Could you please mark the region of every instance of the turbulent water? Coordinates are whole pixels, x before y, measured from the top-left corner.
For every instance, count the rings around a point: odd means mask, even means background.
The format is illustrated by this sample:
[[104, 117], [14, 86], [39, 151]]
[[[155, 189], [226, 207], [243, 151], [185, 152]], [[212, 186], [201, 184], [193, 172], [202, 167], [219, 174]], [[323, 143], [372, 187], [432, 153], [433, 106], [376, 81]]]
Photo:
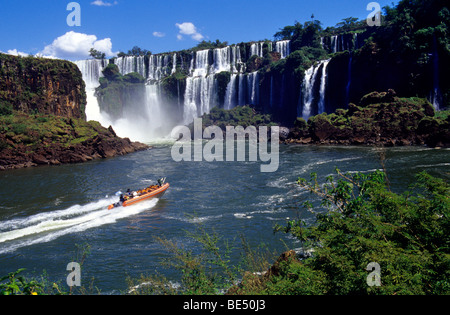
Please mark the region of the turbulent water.
[[[254, 247], [264, 244], [279, 252], [288, 248], [297, 248], [301, 245], [288, 236], [271, 233], [275, 223], [284, 224], [288, 218], [294, 218], [299, 215], [308, 222], [313, 222], [312, 215], [301, 207], [302, 203], [313, 197], [295, 184], [298, 176], [308, 178], [311, 172], [317, 172], [321, 180], [333, 173], [336, 166], [345, 171], [371, 171], [380, 167], [378, 159], [380, 149], [358, 147], [280, 146], [280, 168], [275, 173], [260, 173], [260, 162], [174, 162], [171, 157], [171, 145], [160, 143], [150, 150], [110, 159], [80, 164], [0, 172], [0, 194], [2, 201], [0, 208], [0, 275], [26, 267], [28, 276], [39, 276], [45, 270], [52, 281], [60, 281], [65, 285], [67, 263], [79, 260], [78, 245], [88, 244], [92, 247], [83, 267], [82, 284], [87, 285], [92, 281], [104, 293], [117, 293], [127, 289], [125, 278], [138, 278], [142, 274], [154, 274], [157, 269], [174, 281], [178, 279], [173, 270], [162, 268], [160, 262], [171, 258], [154, 237], [166, 238], [196, 252], [199, 246], [185, 234], [192, 231], [201, 223], [208, 229], [212, 229], [236, 247], [232, 259], [233, 263], [239, 262], [240, 234]], [[415, 173], [424, 170], [448, 179], [450, 163], [447, 150], [416, 148], [386, 148], [386, 166], [392, 189], [401, 191], [412, 182]], [[163, 175], [171, 185], [164, 198], [144, 202], [127, 208], [108, 211], [107, 206], [118, 199], [116, 192], [146, 187]]]

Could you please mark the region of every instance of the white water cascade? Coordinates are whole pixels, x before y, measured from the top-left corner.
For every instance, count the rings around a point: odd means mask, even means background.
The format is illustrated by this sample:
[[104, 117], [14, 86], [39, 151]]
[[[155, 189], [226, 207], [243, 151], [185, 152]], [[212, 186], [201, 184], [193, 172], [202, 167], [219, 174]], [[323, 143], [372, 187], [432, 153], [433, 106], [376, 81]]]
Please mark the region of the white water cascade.
[[[327, 67], [330, 60], [323, 60], [306, 70], [302, 88], [303, 92], [303, 96], [302, 103], [303, 101], [302, 117], [306, 120], [310, 117], [313, 112], [313, 106], [317, 103], [317, 111], [320, 115], [320, 113], [324, 112], [325, 106], [325, 95], [327, 71]], [[321, 73], [321, 80], [319, 90], [319, 98], [317, 101], [315, 98], [315, 89], [317, 77], [319, 76], [319, 73]], [[322, 68], [322, 72], [318, 71]]]
[[281, 41], [277, 41], [275, 47], [276, 47], [276, 51], [280, 53], [282, 59], [286, 58], [290, 53], [290, 40], [285, 40]]
[[254, 55], [257, 55], [259, 57], [263, 57], [263, 48], [264, 42], [259, 42], [251, 44], [250, 49], [250, 57]]
[[[86, 83], [86, 92], [88, 96], [88, 104], [86, 109], [87, 119], [99, 121], [105, 127], [112, 126], [118, 135], [136, 141], [145, 141], [155, 136], [155, 128], [159, 128], [161, 124], [190, 124], [194, 118], [210, 112], [211, 108], [219, 105], [219, 94], [217, 74], [223, 72], [230, 72], [230, 80], [222, 97], [223, 105], [226, 109], [231, 109], [238, 105], [259, 104], [259, 91], [260, 77], [257, 71], [246, 73], [246, 58], [242, 56], [241, 48], [237, 45], [226, 46], [226, 47], [192, 52], [190, 56], [172, 53], [143, 56], [126, 56], [109, 60], [84, 60], [76, 62]], [[111, 119], [107, 113], [101, 111], [94, 91], [99, 85], [99, 79], [108, 63], [115, 63], [122, 75], [137, 72], [146, 79], [145, 97], [137, 96], [135, 101], [143, 104], [128, 104], [133, 107], [124, 112], [122, 119]], [[169, 110], [165, 96], [161, 94], [162, 80], [178, 71], [177, 67], [186, 72], [185, 85], [180, 88], [180, 81], [175, 87], [175, 102]], [[268, 48], [278, 50], [283, 57], [289, 54], [289, 41], [282, 41], [275, 44], [269, 43]], [[264, 41], [251, 44], [251, 51], [262, 57]], [[175, 115], [171, 117], [167, 117], [168, 112]], [[139, 109], [139, 114], [135, 113]], [[178, 109], [179, 114], [175, 113]]]
[[[95, 89], [100, 85], [99, 80], [103, 75], [102, 72], [109, 62], [108, 60], [103, 60], [90, 59], [75, 62], [81, 72], [86, 85], [87, 104], [86, 109], [86, 114], [87, 120], [94, 120], [99, 122], [105, 127], [112, 126], [118, 136], [127, 137], [134, 141], [147, 142], [165, 135], [159, 133], [160, 128], [164, 118], [161, 110], [162, 104], [159, 89], [159, 84], [149, 82], [145, 87], [145, 95], [144, 104], [141, 104], [141, 112], [125, 113], [123, 118], [115, 120], [111, 119], [107, 113], [101, 112], [97, 98], [95, 95]], [[118, 66], [120, 73], [123, 75], [136, 71], [145, 77], [145, 70], [144, 57], [130, 57], [114, 58], [114, 63]], [[149, 77], [161, 77], [166, 71], [164, 62], [168, 58], [160, 58], [163, 56], [157, 56], [149, 59], [154, 61], [150, 63], [152, 72], [149, 73]]]
[[83, 80], [85, 81], [86, 89], [87, 105], [85, 111], [87, 120], [92, 120], [99, 121], [103, 125], [108, 124], [109, 120], [104, 118], [101, 113], [97, 99], [95, 95], [95, 89], [100, 85], [99, 80], [103, 75], [102, 72], [107, 65], [107, 61], [103, 60], [93, 59], [88, 60], [83, 60], [74, 62], [78, 67], [82, 74]]
[[329, 59], [322, 62], [323, 66], [322, 67], [322, 73], [320, 89], [320, 99], [318, 105], [318, 112], [319, 114], [325, 112], [325, 96], [327, 81], [327, 68], [328, 64], [331, 59]]
[[237, 74], [232, 74], [230, 80], [229, 84], [228, 84], [225, 96], [224, 104], [224, 108], [227, 109], [231, 109], [235, 107], [236, 105], [234, 101], [236, 99], [236, 95], [237, 91], [235, 87], [236, 84]]

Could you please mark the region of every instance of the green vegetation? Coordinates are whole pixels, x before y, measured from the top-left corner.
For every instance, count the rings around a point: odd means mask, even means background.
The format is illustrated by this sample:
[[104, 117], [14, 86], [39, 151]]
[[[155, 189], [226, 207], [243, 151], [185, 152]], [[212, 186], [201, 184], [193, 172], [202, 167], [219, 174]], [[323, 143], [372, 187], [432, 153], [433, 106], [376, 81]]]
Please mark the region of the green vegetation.
[[3, 145], [1, 149], [15, 149], [24, 146], [31, 152], [40, 147], [48, 147], [54, 144], [59, 144], [66, 147], [90, 140], [103, 133], [107, 133], [107, 129], [103, 128], [98, 122], [92, 121], [87, 122], [82, 119], [60, 117], [52, 115], [41, 115], [43, 114], [29, 115], [18, 112], [14, 112], [10, 115], [0, 116], [0, 140]]
[[109, 64], [103, 71], [104, 77], [100, 78], [100, 86], [96, 89], [96, 93], [101, 111], [108, 113], [112, 119], [117, 119], [123, 117], [123, 111], [132, 106], [136, 103], [142, 103], [145, 98], [145, 79], [140, 74], [133, 72], [125, 75], [121, 75], [116, 64]]
[[[450, 294], [450, 252], [449, 243], [450, 187], [448, 183], [425, 172], [417, 174], [417, 181], [406, 191], [400, 194], [393, 192], [385, 173], [379, 170], [367, 174], [361, 173], [344, 174], [336, 168], [337, 175], [327, 177], [324, 184], [320, 183], [316, 174], [312, 172], [310, 181], [299, 178], [298, 185], [316, 195], [304, 203], [305, 207], [316, 215], [316, 222], [308, 226], [301, 217], [275, 227], [276, 232], [288, 233], [300, 241], [302, 248], [299, 256], [293, 250], [282, 254], [270, 268], [269, 262], [274, 260], [273, 254], [266, 250], [252, 250], [243, 243], [242, 263], [232, 266], [229, 261], [230, 253], [237, 248], [230, 248], [228, 241], [200, 225], [196, 231], [189, 234], [201, 247], [201, 254], [185, 250], [181, 245], [159, 238], [160, 243], [172, 254], [170, 259], [165, 258], [164, 266], [180, 270], [180, 286], [173, 287], [167, 278], [161, 275], [143, 276], [139, 279], [129, 280], [130, 294], [203, 294], [278, 295], [445, 295]], [[380, 266], [380, 282], [375, 284], [368, 268], [372, 262]], [[234, 283], [240, 278], [239, 285]], [[254, 273], [267, 270], [261, 274]]]
[[148, 56], [152, 55], [152, 52], [146, 49], [143, 49], [137, 46], [134, 46], [133, 48], [126, 53], [122, 52], [119, 52], [117, 55], [118, 58], [129, 56]]
[[[84, 84], [81, 73], [76, 65], [70, 61], [49, 59], [42, 58], [13, 56], [0, 53], [0, 113], [4, 112], [5, 108], [9, 108], [30, 114], [37, 112], [42, 113], [53, 114], [57, 109], [61, 115], [70, 116], [80, 118], [84, 117], [84, 111], [86, 104], [86, 98]], [[68, 102], [74, 102], [76, 106], [73, 108], [69, 106], [60, 106]]]
[[241, 126], [245, 128], [249, 126], [254, 126], [258, 128], [260, 126], [275, 126], [276, 124], [272, 122], [272, 117], [268, 114], [262, 114], [257, 111], [254, 107], [250, 106], [238, 106], [230, 110], [221, 109], [216, 107], [212, 109], [210, 113], [202, 116], [203, 123], [205, 126], [214, 125], [219, 126], [222, 130], [226, 130], [226, 126]]
[[[88, 285], [87, 287], [83, 286], [79, 288], [75, 287], [69, 287], [67, 292], [66, 289], [67, 287], [59, 282], [50, 281], [48, 276], [45, 271], [40, 278], [28, 278], [22, 275], [26, 270], [22, 268], [14, 272], [8, 273], [6, 276], [0, 277], [0, 295], [69, 295], [80, 294], [85, 295], [94, 293], [98, 294], [100, 293], [98, 289], [94, 287], [92, 281]], [[77, 249], [76, 258], [74, 261], [80, 261], [80, 266], [82, 267], [86, 258], [90, 252], [90, 245], [86, 244], [81, 244], [83, 245], [76, 244]]]
[[375, 92], [365, 95], [357, 105], [350, 103], [348, 109], [338, 109], [332, 114], [323, 113], [312, 117], [307, 122], [302, 118], [297, 119], [291, 135], [292, 139], [309, 138], [314, 142], [327, 143], [360, 144], [386, 144], [391, 145], [398, 144], [402, 145], [425, 144], [432, 147], [437, 146], [447, 146], [450, 142], [450, 122], [448, 111], [436, 112], [430, 103], [425, 99], [415, 97], [409, 98], [400, 98], [396, 96], [394, 90], [380, 93]]
[[91, 57], [92, 57], [96, 59], [105, 59], [106, 55], [106, 54], [96, 50], [93, 48], [91, 48], [89, 52]]
[[[392, 191], [384, 172], [378, 171], [371, 173], [344, 174], [337, 170], [337, 177], [329, 176], [325, 185], [319, 185], [316, 174], [312, 174], [310, 182], [300, 178], [298, 184], [321, 198], [321, 203], [313, 206], [312, 202], [306, 202], [305, 206], [316, 213], [317, 222], [312, 226], [308, 226], [300, 219], [288, 222], [286, 226], [277, 229], [292, 235], [302, 242], [304, 249], [314, 249], [312, 257], [284, 265], [280, 276], [269, 280], [269, 284], [266, 289], [270, 295], [272, 287], [279, 288], [279, 282], [288, 283], [291, 290], [303, 290], [302, 286], [308, 278], [319, 280], [312, 287], [314, 294], [450, 294], [450, 256], [449, 245], [450, 185], [441, 179], [435, 178], [424, 172], [417, 175], [417, 182], [407, 191], [402, 194], [397, 194]], [[366, 282], [367, 275], [366, 266], [372, 262], [377, 262], [381, 267], [381, 286], [368, 286]]]
[[[241, 235], [242, 248], [230, 247], [230, 241], [219, 235], [214, 231], [207, 230], [202, 224], [197, 224], [195, 232], [189, 232], [187, 236], [199, 246], [200, 254], [195, 250], [186, 250], [183, 245], [163, 238], [156, 239], [170, 255], [170, 259], [161, 260], [162, 267], [179, 271], [181, 285], [173, 286], [167, 278], [160, 274], [152, 275], [143, 275], [138, 279], [128, 279], [129, 294], [136, 295], [212, 295], [223, 294], [225, 289], [231, 286], [249, 270], [261, 270], [266, 269], [270, 266], [269, 261], [276, 257], [267, 248], [261, 247], [255, 249], [250, 247]], [[240, 263], [235, 265], [230, 264], [231, 254], [238, 250], [242, 252]]]
[[219, 38], [218, 40], [217, 38], [216, 41], [208, 41], [204, 40], [198, 43], [194, 50], [216, 49], [214, 48], [223, 48], [227, 46], [228, 46], [228, 42], [220, 42]]

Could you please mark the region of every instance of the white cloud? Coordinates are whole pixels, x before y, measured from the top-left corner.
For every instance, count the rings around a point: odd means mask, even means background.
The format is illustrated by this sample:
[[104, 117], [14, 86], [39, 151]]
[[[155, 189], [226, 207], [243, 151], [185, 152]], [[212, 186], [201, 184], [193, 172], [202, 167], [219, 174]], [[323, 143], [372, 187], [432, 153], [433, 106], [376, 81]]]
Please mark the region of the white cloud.
[[161, 32], [155, 31], [154, 33], [153, 31], [153, 36], [158, 37], [163, 37], [167, 34]]
[[191, 36], [191, 38], [198, 41], [202, 40], [205, 37], [197, 31], [197, 29], [193, 23], [189, 22], [186, 22], [182, 23], [176, 23], [176, 25], [179, 29], [179, 33], [176, 37], [180, 40], [184, 37], [181, 35], [186, 35]]
[[10, 55], [19, 56], [25, 57], [30, 55], [29, 54], [22, 52], [16, 50], [18, 49], [14, 49], [12, 50], [8, 50], [6, 53]]
[[101, 0], [98, 0], [91, 2], [91, 5], [100, 6], [111, 6], [116, 5], [119, 3], [116, 1], [112, 2], [114, 3], [106, 2]]
[[72, 60], [89, 58], [89, 52], [91, 48], [99, 51], [105, 53], [107, 57], [115, 56], [117, 53], [112, 52], [112, 43], [110, 38], [98, 40], [95, 35], [89, 35], [72, 31], [70, 31], [54, 40], [53, 43], [45, 47], [40, 53], [41, 56]]

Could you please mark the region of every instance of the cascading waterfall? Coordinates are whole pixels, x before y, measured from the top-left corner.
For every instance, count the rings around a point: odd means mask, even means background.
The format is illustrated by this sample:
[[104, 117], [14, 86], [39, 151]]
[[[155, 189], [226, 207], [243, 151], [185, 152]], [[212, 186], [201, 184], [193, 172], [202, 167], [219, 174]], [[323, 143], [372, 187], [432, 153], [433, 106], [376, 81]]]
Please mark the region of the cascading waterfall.
[[253, 43], [250, 48], [250, 57], [254, 55], [257, 55], [259, 57], [263, 57], [263, 46], [264, 42], [256, 42], [258, 43]]
[[172, 57], [173, 58], [172, 61], [172, 66], [171, 75], [175, 73], [176, 72], [177, 60], [177, 55], [175, 52]]
[[149, 67], [147, 80], [160, 80], [166, 76], [169, 75], [170, 72], [168, 68], [169, 60], [169, 56], [167, 55], [151, 55], [149, 58]]
[[[96, 120], [106, 127], [112, 125], [117, 134], [137, 141], [148, 140], [147, 136], [154, 135], [154, 127], [158, 127], [164, 119], [161, 114], [164, 110], [164, 103], [165, 98], [161, 96], [161, 82], [165, 77], [175, 74], [178, 66], [189, 72], [182, 89], [178, 81], [175, 90], [176, 95], [174, 106], [183, 114], [182, 123], [188, 124], [201, 115], [210, 112], [211, 108], [218, 105], [218, 82], [215, 75], [223, 71], [230, 72], [230, 81], [226, 89], [224, 100], [224, 107], [230, 109], [238, 105], [259, 104], [259, 75], [257, 71], [246, 73], [246, 64], [241, 57], [241, 49], [237, 44], [222, 48], [192, 52], [190, 57], [178, 57], [176, 53], [151, 55], [147, 56], [126, 56], [109, 60], [86, 60], [77, 62], [86, 83], [86, 89], [88, 97], [88, 105], [86, 109], [88, 119]], [[125, 75], [136, 71], [146, 79], [145, 93], [148, 96], [139, 101], [144, 104], [136, 104], [136, 109], [141, 108], [140, 117], [131, 117], [129, 112], [124, 113], [124, 118], [112, 120], [107, 113], [101, 112], [95, 94], [95, 90], [99, 85], [99, 79], [102, 75], [102, 71], [109, 62], [117, 64], [120, 74]], [[284, 57], [289, 54], [289, 41], [283, 41], [268, 46], [270, 50], [274, 48], [279, 50]], [[253, 43], [252, 49], [258, 56], [262, 56], [264, 42]], [[173, 123], [180, 123], [179, 118], [174, 118]], [[137, 131], [139, 125], [143, 132]], [[188, 65], [188, 69], [184, 67]]]
[[[209, 113], [211, 104], [214, 100], [214, 92], [215, 88], [214, 71], [210, 73], [210, 66], [208, 61], [209, 57], [209, 49], [195, 52], [195, 64], [192, 65], [192, 75], [186, 78], [186, 84], [184, 108], [184, 123], [187, 124], [191, 123], [193, 119], [205, 113]], [[214, 64], [212, 68], [214, 70]]]
[[[320, 113], [324, 112], [325, 106], [325, 100], [326, 78], [326, 70], [330, 59], [327, 60], [322, 60], [316, 65], [311, 66], [308, 70], [305, 71], [305, 75], [302, 87], [303, 91], [302, 92], [303, 96], [302, 100], [303, 104], [302, 109], [302, 117], [306, 120], [310, 117], [313, 112], [315, 103], [317, 106], [317, 112]], [[322, 69], [321, 83], [319, 89], [319, 100], [315, 100], [315, 91], [316, 81], [318, 76], [320, 72], [319, 69]]]
[[239, 46], [227, 46], [227, 47], [215, 49], [213, 50], [214, 58], [214, 73], [218, 73], [222, 71], [228, 71], [232, 73], [238, 73], [237, 65], [243, 65], [240, 55], [240, 51]]
[[249, 73], [247, 76], [248, 97], [248, 104], [252, 104], [254, 105], [258, 104], [259, 88], [259, 83], [258, 85], [259, 79], [259, 74], [256, 70], [255, 72]]
[[232, 74], [230, 80], [229, 84], [228, 84], [225, 96], [224, 107], [226, 109], [231, 109], [235, 107], [236, 105], [235, 98], [236, 100], [236, 92], [237, 92], [235, 87], [236, 85], [237, 74]]
[[239, 74], [239, 82], [238, 99], [238, 105], [244, 105], [246, 101], [245, 96], [246, 98], [245, 89], [245, 79], [244, 81], [245, 75], [243, 74]]
[[336, 35], [334, 36], [332, 36], [331, 44], [332, 48], [332, 52], [334, 53], [338, 52], [338, 36]]
[[117, 66], [121, 74], [125, 75], [132, 72], [135, 72], [135, 59], [137, 59], [133, 56], [123, 56], [125, 57], [121, 57], [114, 60], [114, 62]]
[[[100, 85], [99, 80], [103, 75], [102, 71], [108, 65], [108, 60], [89, 59], [75, 62], [81, 72], [86, 85], [87, 102], [86, 111], [87, 120], [96, 120], [106, 127], [111, 125], [119, 136], [131, 138], [134, 141], [148, 141], [162, 135], [158, 133], [160, 125], [164, 120], [161, 109], [162, 107], [158, 82], [145, 85], [145, 96], [144, 104], [141, 104], [142, 108], [138, 115], [135, 115], [131, 118], [126, 112], [123, 118], [116, 120], [112, 120], [107, 113], [101, 112], [99, 106], [97, 98], [95, 95], [95, 89]], [[132, 72], [137, 72], [146, 78], [144, 56], [125, 56], [127, 57], [115, 58], [114, 62], [118, 67], [121, 74], [125, 75]], [[148, 78], [152, 79], [156, 77], [161, 78], [167, 69], [163, 68], [167, 65], [168, 56], [150, 56], [151, 63], [150, 73]]]
[[302, 117], [306, 120], [311, 116], [313, 97], [313, 87], [315, 82], [316, 76], [315, 66], [314, 65], [307, 70], [306, 69], [303, 85], [304, 92], [303, 93], [303, 102]]
[[319, 114], [325, 112], [325, 96], [327, 81], [327, 66], [331, 59], [329, 59], [322, 62], [322, 73], [320, 89], [320, 99], [318, 105], [318, 112]]
[[103, 125], [108, 123], [109, 121], [101, 114], [97, 98], [95, 95], [95, 89], [100, 85], [99, 80], [103, 75], [102, 72], [104, 68], [107, 64], [107, 61], [103, 60], [93, 59], [88, 60], [82, 60], [73, 62], [78, 66], [82, 74], [83, 80], [85, 81], [86, 87], [87, 106], [85, 111], [87, 120], [93, 120], [98, 121]]
[[275, 47], [276, 47], [276, 51], [280, 53], [282, 59], [286, 58], [290, 53], [290, 40], [286, 40], [282, 41], [277, 41]]

